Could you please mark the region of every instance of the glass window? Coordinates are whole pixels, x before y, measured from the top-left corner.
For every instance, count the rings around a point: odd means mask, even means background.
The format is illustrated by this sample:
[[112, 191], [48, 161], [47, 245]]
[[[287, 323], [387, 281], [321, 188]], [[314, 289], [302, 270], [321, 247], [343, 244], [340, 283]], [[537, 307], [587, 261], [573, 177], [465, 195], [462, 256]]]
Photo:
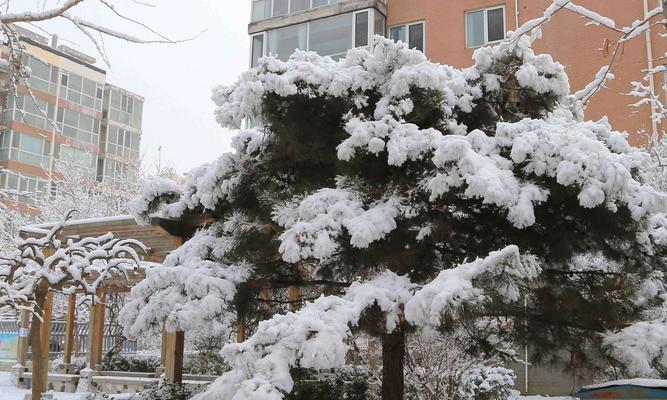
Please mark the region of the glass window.
[[328, 5], [328, 0], [312, 0], [312, 7], [318, 7]]
[[69, 77], [68, 75], [64, 74], [63, 74], [61, 78], [61, 85], [66, 86], [68, 85]]
[[111, 93], [111, 107], [118, 109], [120, 109], [121, 103], [121, 94], [117, 91], [113, 90]]
[[65, 109], [67, 110], [64, 110], [64, 123], [70, 126], [74, 127], [78, 127], [78, 119], [79, 115], [76, 111], [69, 110]]
[[93, 128], [93, 117], [84, 114], [80, 114], [79, 117], [79, 128], [87, 131], [92, 132]]
[[273, 0], [273, 9], [272, 16], [274, 17], [288, 14], [289, 0]]
[[310, 8], [310, 0], [291, 0], [291, 7], [290, 12], [292, 13], [302, 11]]
[[272, 30], [267, 33], [267, 53], [286, 61], [296, 48], [302, 49], [306, 49], [306, 33], [307, 31], [306, 24], [299, 24]]
[[355, 14], [355, 47], [368, 46], [369, 26], [369, 11], [366, 11]]
[[263, 56], [264, 38], [264, 34], [260, 34], [252, 37], [252, 54], [251, 67], [256, 67], [258, 64], [258, 60]]
[[352, 19], [350, 14], [344, 14], [314, 21], [310, 23], [309, 50], [315, 51], [324, 56], [345, 53], [350, 47], [352, 43]]
[[271, 17], [271, 0], [254, 0], [252, 4], [252, 21], [258, 21], [266, 19]]
[[50, 81], [51, 71], [50, 65], [43, 62], [33, 57], [30, 58], [29, 66], [31, 70], [31, 76], [34, 76], [46, 81]]
[[407, 27], [404, 25], [400, 26], [390, 28], [390, 38], [394, 41], [399, 41], [406, 42], [407, 40]]
[[91, 97], [95, 97], [96, 96], [97, 86], [95, 82], [88, 79], [84, 79], [83, 82], [83, 93]]
[[409, 48], [424, 51], [424, 23], [419, 23], [417, 24], [413, 24], [409, 26], [408, 40]]
[[70, 74], [68, 87], [79, 92], [81, 92], [82, 88], [83, 80], [80, 76], [74, 74]]
[[488, 10], [487, 14], [488, 30], [488, 36], [487, 41], [489, 42], [496, 41], [504, 39], [505, 35], [504, 18], [504, 8], [498, 8], [496, 9]]
[[376, 11], [374, 13], [374, 34], [384, 36], [386, 35], [385, 28], [385, 22], [386, 24], [385, 18], [383, 15]]
[[480, 46], [485, 44], [503, 39], [505, 35], [504, 8], [500, 7], [498, 8], [486, 9], [478, 10], [466, 13], [466, 47], [472, 47]]
[[44, 139], [38, 138], [30, 135], [23, 134], [21, 137], [20, 144], [19, 148], [24, 151], [37, 154], [42, 154], [43, 152]]
[[466, 33], [467, 47], [473, 47], [483, 45], [485, 41], [484, 36], [484, 14], [483, 10], [479, 10], [481, 11], [471, 12], [466, 14]]

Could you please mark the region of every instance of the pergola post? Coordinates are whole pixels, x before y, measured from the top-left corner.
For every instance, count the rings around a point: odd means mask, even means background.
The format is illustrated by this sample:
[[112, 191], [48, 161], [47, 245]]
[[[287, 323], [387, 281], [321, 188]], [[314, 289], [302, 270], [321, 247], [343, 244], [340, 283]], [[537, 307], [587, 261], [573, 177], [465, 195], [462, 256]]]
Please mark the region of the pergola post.
[[299, 310], [300, 310], [301, 306], [300, 299], [301, 295], [301, 291], [300, 287], [296, 286], [289, 286], [288, 289], [288, 298], [290, 302], [290, 311], [295, 312]]
[[165, 373], [166, 381], [171, 384], [182, 383], [183, 367], [184, 339], [184, 331], [166, 332]]
[[31, 319], [31, 315], [29, 311], [25, 311], [25, 310], [20, 312], [20, 322], [19, 331], [17, 359], [17, 363], [24, 367], [28, 366], [27, 365], [27, 355], [29, 347], [29, 335]]
[[88, 367], [97, 371], [102, 360], [103, 346], [104, 328], [105, 316], [104, 293], [98, 289], [98, 296], [101, 300], [91, 307], [89, 327], [88, 357], [89, 363]]
[[42, 393], [46, 392], [48, 388], [48, 369], [50, 345], [51, 320], [53, 293], [49, 291], [48, 284], [45, 280], [38, 285], [36, 293], [36, 308], [42, 311], [42, 319], [34, 317], [31, 324], [30, 336], [32, 347], [32, 361], [31, 400], [40, 400]]
[[75, 325], [76, 303], [76, 293], [71, 293], [68, 298], [67, 314], [65, 336], [64, 361], [66, 368], [66, 373], [69, 373], [70, 371], [72, 359], [72, 354], [74, 346], [74, 333]]

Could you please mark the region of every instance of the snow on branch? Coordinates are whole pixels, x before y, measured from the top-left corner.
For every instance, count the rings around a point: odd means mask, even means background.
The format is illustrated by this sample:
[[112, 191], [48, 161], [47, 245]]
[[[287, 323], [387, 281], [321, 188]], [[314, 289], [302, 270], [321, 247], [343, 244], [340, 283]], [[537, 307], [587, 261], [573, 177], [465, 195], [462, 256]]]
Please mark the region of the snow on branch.
[[485, 288], [476, 286], [475, 281], [486, 284], [494, 280], [495, 289], [509, 300], [515, 300], [519, 297], [515, 286], [502, 286], [506, 281], [496, 279], [506, 274], [528, 280], [533, 279], [539, 270], [532, 261], [526, 267], [520, 262], [517, 246], [510, 246], [481, 260], [444, 271], [431, 283], [420, 289], [407, 278], [388, 271], [365, 283], [358, 282], [349, 287], [345, 296], [323, 296], [305, 306], [299, 311], [275, 316], [268, 320], [260, 322], [254, 335], [244, 342], [226, 345], [221, 353], [233, 369], [214, 381], [203, 394], [196, 396], [196, 400], [257, 400], [262, 399], [279, 400], [292, 390], [294, 383], [291, 373], [292, 368], [303, 368], [319, 370], [341, 367], [345, 364], [352, 332], [365, 311], [376, 305], [384, 314], [384, 330], [392, 333], [404, 319], [418, 326], [424, 326], [433, 321], [440, 321], [441, 314], [456, 312], [462, 303], [482, 300]]
[[88, 294], [95, 294], [105, 281], [115, 276], [127, 277], [127, 273], [140, 267], [141, 255], [147, 253], [147, 249], [140, 241], [129, 239], [121, 240], [110, 234], [76, 240], [69, 238], [60, 238], [65, 222], [57, 224], [43, 236], [36, 238], [16, 239], [16, 250], [1, 258], [0, 265], [6, 272], [3, 276], [4, 281], [0, 288], [3, 293], [0, 297], [0, 304], [29, 310], [38, 315], [42, 312], [34, 308], [36, 297], [45, 295], [48, 290], [71, 293], [79, 289]]
[[131, 289], [131, 299], [121, 311], [120, 320], [125, 325], [125, 334], [129, 337], [136, 337], [154, 328], [165, 326], [168, 331], [205, 331], [212, 335], [221, 335], [237, 320], [232, 304], [237, 292], [237, 287], [249, 279], [252, 269], [247, 263], [223, 264], [207, 260], [213, 256], [223, 257], [225, 252], [231, 245], [222, 232], [225, 228], [217, 224], [195, 233], [193, 237], [169, 255], [162, 266], [146, 269], [146, 278]]
[[358, 248], [366, 248], [370, 243], [382, 238], [396, 228], [395, 218], [399, 216], [400, 198], [390, 198], [378, 204], [371, 205], [366, 211], [361, 200], [352, 191], [341, 189], [323, 189], [298, 202], [274, 210], [274, 220], [287, 229], [280, 235], [281, 243], [279, 250], [286, 262], [296, 262], [312, 257], [322, 260], [332, 256], [338, 248], [335, 241], [342, 233], [344, 227], [349, 232], [351, 245]]
[[667, 368], [667, 322], [663, 319], [635, 323], [619, 331], [606, 334], [603, 340], [603, 344], [606, 348], [609, 355], [620, 362], [630, 375], [645, 377], [661, 377], [660, 372]]
[[[496, 252], [492, 252], [488, 257], [442, 271], [435, 279], [421, 288], [405, 305], [405, 314], [407, 321], [416, 326], [440, 326], [442, 314], [458, 310], [464, 304], [475, 304], [487, 300], [492, 292], [508, 302], [513, 302], [520, 298], [521, 289], [517, 284], [535, 279], [541, 271], [536, 259], [528, 256], [521, 257], [518, 248], [512, 245]], [[478, 284], [477, 279], [483, 279], [487, 281], [487, 288]]]

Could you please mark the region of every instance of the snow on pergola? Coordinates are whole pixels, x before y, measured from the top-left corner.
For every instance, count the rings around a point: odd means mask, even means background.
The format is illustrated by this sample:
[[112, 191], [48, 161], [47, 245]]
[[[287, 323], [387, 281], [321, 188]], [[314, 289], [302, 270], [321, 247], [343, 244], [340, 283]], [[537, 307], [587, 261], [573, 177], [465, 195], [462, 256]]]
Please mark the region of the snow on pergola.
[[[141, 267], [126, 274], [118, 274], [106, 279], [98, 288], [96, 297], [103, 300], [108, 293], [118, 293], [129, 292], [131, 288], [145, 278], [145, 270], [163, 262], [166, 256], [185, 241], [203, 221], [170, 220], [162, 218], [151, 218], [149, 224], [139, 225], [133, 216], [122, 215], [118, 216], [66, 221], [59, 234], [60, 238], [78, 240], [90, 237], [96, 237], [110, 233], [116, 238], [123, 240], [128, 239], [137, 240], [146, 246], [147, 252]], [[183, 345], [184, 336], [183, 332], [165, 333], [162, 339], [164, 343], [161, 360], [167, 380], [171, 382], [180, 382], [182, 378]], [[105, 309], [103, 302], [99, 302], [91, 307], [89, 326], [88, 366], [93, 369], [97, 369], [103, 357], [103, 344]], [[74, 345], [75, 312], [78, 296], [86, 295], [78, 292], [69, 294], [67, 310], [64, 356], [65, 365], [71, 363]], [[58, 223], [47, 223], [22, 227], [19, 234], [22, 239], [39, 239], [45, 237]], [[53, 297], [51, 295], [44, 311], [40, 334], [43, 342], [50, 342]], [[27, 330], [21, 329], [17, 362], [25, 366], [27, 357], [29, 336], [25, 334]], [[31, 324], [29, 312], [23, 311], [21, 317], [21, 328], [28, 328]]]

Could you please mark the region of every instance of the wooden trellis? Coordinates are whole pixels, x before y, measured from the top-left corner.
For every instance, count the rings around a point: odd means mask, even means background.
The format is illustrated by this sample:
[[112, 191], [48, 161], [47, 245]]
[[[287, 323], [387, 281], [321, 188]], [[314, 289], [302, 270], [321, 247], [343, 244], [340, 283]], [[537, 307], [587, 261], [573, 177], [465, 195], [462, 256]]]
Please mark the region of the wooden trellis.
[[[167, 255], [193, 233], [197, 225], [155, 218], [149, 226], [138, 225], [132, 216], [119, 216], [108, 218], [68, 221], [60, 234], [60, 239], [73, 238], [96, 237], [110, 232], [120, 239], [133, 239], [141, 241], [149, 250], [145, 261], [157, 263], [162, 263]], [[43, 343], [52, 343], [54, 335], [64, 337], [64, 362], [69, 365], [76, 348], [81, 346], [81, 335], [82, 329], [79, 324], [75, 323], [76, 299], [77, 294], [71, 294], [68, 300], [68, 307], [64, 330], [59, 327], [55, 329], [51, 321], [52, 295], [44, 308], [44, 321], [41, 325], [40, 334]], [[86, 329], [87, 337], [85, 342], [88, 367], [99, 370], [101, 358], [111, 342], [104, 342], [109, 329], [104, 322], [105, 309], [103, 303], [91, 306], [90, 321]], [[164, 348], [162, 362], [167, 381], [171, 383], [182, 382], [182, 370], [184, 338], [183, 331], [163, 335]], [[126, 279], [120, 276], [107, 280], [96, 295], [103, 299], [107, 293], [129, 292], [132, 286], [144, 279], [143, 270], [138, 270]], [[41, 224], [21, 228], [21, 237], [26, 238], [30, 237], [39, 238], [45, 235], [55, 224]], [[28, 336], [23, 334], [19, 337], [19, 353], [17, 359], [24, 366], [27, 359], [28, 349]], [[29, 316], [25, 313], [21, 318], [21, 327], [30, 326]], [[33, 376], [33, 383], [43, 382], [44, 386], [42, 392], [46, 391], [46, 379], [35, 380]], [[41, 354], [42, 359], [49, 356]]]

